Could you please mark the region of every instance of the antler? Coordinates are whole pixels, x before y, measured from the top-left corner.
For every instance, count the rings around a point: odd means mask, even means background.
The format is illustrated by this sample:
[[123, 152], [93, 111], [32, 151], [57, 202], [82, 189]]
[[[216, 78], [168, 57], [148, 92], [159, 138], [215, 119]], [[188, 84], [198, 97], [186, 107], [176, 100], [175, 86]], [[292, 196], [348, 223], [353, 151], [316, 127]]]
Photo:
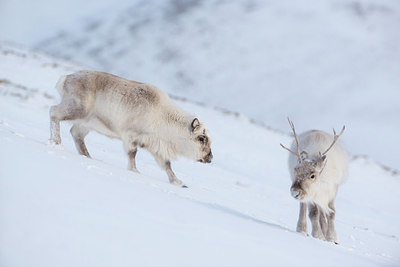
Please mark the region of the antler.
[[283, 148], [294, 154], [298, 157], [300, 163], [301, 161], [302, 163], [302, 160], [300, 152], [299, 142], [295, 129], [293, 122], [291, 121], [289, 117], [288, 116], [288, 121], [291, 127], [294, 134], [295, 139], [297, 146], [297, 152], [295, 152], [290, 149], [286, 147], [281, 144], [280, 144], [282, 147]]
[[333, 127], [334, 139], [332, 143], [324, 153], [321, 154], [324, 155], [333, 147], [333, 146], [336, 142], [339, 137], [341, 136], [345, 129], [345, 125], [344, 125], [340, 133], [338, 134], [340, 135], [337, 135], [335, 130]]

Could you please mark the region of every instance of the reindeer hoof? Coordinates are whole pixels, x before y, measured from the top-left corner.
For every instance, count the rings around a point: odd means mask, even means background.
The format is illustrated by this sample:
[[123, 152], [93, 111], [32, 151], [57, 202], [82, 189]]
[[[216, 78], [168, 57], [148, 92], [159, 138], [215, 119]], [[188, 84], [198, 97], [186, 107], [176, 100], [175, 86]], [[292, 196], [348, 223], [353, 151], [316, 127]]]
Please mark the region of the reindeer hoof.
[[51, 147], [55, 148], [59, 150], [64, 150], [64, 148], [62, 144], [61, 145], [61, 141], [55, 141], [51, 139], [50, 139], [47, 141], [47, 145]]
[[61, 144], [61, 140], [48, 139], [46, 144], [52, 146], [60, 145]]
[[336, 234], [333, 236], [328, 234], [327, 239], [326, 237], [326, 241], [336, 243], [334, 244], [339, 244], [339, 242], [336, 236]]
[[184, 185], [180, 186], [183, 188], [188, 188], [188, 186]]

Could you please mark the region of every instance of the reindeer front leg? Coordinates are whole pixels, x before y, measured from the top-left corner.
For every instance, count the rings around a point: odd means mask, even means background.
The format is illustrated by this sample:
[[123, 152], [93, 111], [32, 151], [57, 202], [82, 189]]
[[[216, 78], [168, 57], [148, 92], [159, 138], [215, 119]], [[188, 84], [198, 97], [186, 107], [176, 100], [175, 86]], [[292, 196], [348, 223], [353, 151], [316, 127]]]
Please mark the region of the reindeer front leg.
[[320, 223], [321, 229], [325, 237], [326, 237], [327, 233], [327, 223], [326, 221], [324, 212], [320, 210]]
[[329, 204], [329, 208], [333, 211], [328, 215], [327, 216], [328, 227], [327, 229], [326, 240], [334, 242], [336, 244], [338, 244], [337, 234], [336, 233], [334, 221], [335, 219], [335, 207], [334, 200], [332, 200]]
[[304, 203], [300, 203], [299, 216], [297, 226], [297, 232], [302, 232], [306, 234], [308, 234], [307, 225], [307, 217], [306, 219], [307, 205]]
[[172, 170], [171, 166], [171, 162], [168, 160], [163, 159], [157, 155], [153, 154], [153, 155], [155, 158], [160, 167], [166, 171], [169, 178], [169, 182], [174, 185], [180, 186], [184, 188], [187, 188], [187, 186], [183, 184], [183, 182], [177, 178], [173, 171]]
[[324, 240], [325, 240], [325, 238], [321, 228], [320, 221], [320, 211], [317, 205], [313, 204], [309, 204], [309, 217], [311, 221], [312, 225], [312, 236], [319, 239]]
[[124, 149], [128, 156], [128, 169], [135, 172], [139, 173], [138, 169], [137, 171], [136, 163], [137, 145], [138, 145], [136, 141], [137, 136], [134, 134], [126, 134], [122, 136], [122, 138]]

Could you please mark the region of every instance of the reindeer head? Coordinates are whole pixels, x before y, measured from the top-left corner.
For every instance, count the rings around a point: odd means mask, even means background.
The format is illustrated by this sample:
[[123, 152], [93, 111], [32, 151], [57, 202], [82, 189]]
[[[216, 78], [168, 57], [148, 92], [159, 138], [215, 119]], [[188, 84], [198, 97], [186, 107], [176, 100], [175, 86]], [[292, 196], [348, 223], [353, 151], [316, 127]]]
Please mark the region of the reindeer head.
[[202, 123], [196, 118], [194, 118], [190, 125], [190, 137], [191, 143], [194, 148], [193, 150], [192, 148], [193, 153], [192, 158], [197, 161], [204, 163], [209, 163], [213, 160], [213, 155], [211, 149], [211, 140], [207, 133], [207, 131]]
[[288, 118], [289, 123], [293, 131], [297, 147], [297, 152], [293, 151], [286, 147], [281, 144], [280, 145], [285, 149], [297, 156], [298, 160], [298, 165], [294, 169], [295, 179], [291, 187], [291, 195], [296, 199], [303, 201], [307, 201], [308, 198], [312, 198], [314, 191], [317, 187], [316, 184], [318, 184], [320, 180], [321, 175], [325, 167], [327, 160], [327, 152], [331, 149], [345, 129], [344, 125], [341, 131], [338, 136], [333, 128], [334, 139], [331, 145], [322, 153], [320, 151], [319, 155], [313, 157], [312, 159], [308, 157], [308, 153], [304, 150], [300, 152], [299, 140], [298, 139], [293, 122]]
[[299, 201], [305, 200], [313, 195], [313, 190], [319, 182], [321, 174], [325, 166], [327, 160], [326, 155], [319, 157], [315, 160], [305, 159], [294, 168], [295, 179], [291, 187], [291, 195], [296, 199], [301, 200]]

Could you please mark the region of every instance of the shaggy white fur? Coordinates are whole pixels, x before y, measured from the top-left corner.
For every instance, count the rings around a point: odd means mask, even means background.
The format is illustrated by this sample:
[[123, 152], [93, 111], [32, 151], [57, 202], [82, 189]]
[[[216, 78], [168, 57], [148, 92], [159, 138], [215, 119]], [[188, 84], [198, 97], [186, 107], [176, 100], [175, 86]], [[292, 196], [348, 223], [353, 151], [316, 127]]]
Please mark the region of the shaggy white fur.
[[152, 85], [129, 80], [107, 73], [91, 71], [81, 71], [61, 77], [56, 86], [62, 98], [61, 103], [50, 108], [51, 128], [51, 141], [57, 144], [61, 143], [59, 123], [65, 119], [73, 122], [71, 132], [79, 153], [90, 157], [83, 139], [89, 131], [94, 130], [111, 138], [117, 138], [122, 140], [126, 152], [129, 158], [129, 168], [137, 172], [135, 158], [138, 146], [149, 150], [153, 155], [158, 163], [167, 173], [172, 184], [184, 186], [182, 182], [177, 179], [170, 166], [170, 160], [182, 156], [205, 163], [211, 162], [212, 158], [210, 138], [204, 125], [196, 117], [185, 112], [178, 108], [163, 91]]
[[[337, 194], [338, 188], [346, 179], [348, 174], [348, 156], [341, 142], [337, 141], [325, 155], [323, 153], [334, 142], [334, 137], [331, 135], [322, 131], [312, 130], [299, 135], [299, 150], [301, 154], [302, 160], [300, 161], [298, 156], [291, 152], [288, 161], [288, 165], [292, 183], [291, 192], [293, 197], [300, 201], [300, 210], [297, 228], [298, 231], [307, 233], [307, 225], [305, 213], [308, 205], [309, 213], [313, 228], [312, 235], [318, 238], [330, 241], [338, 242], [334, 225], [335, 209], [334, 203]], [[298, 146], [294, 140], [291, 146], [291, 150], [296, 151]], [[325, 220], [326, 215], [327, 223]]]

